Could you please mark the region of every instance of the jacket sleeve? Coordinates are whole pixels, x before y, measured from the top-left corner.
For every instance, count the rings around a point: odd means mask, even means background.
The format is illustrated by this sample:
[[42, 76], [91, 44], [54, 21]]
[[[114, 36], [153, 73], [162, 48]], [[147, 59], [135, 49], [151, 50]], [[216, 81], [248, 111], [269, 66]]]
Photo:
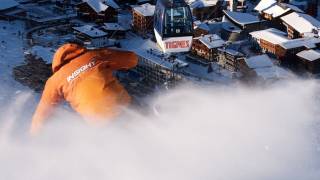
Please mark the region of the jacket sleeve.
[[37, 134], [42, 127], [44, 123], [45, 120], [51, 115], [55, 108], [61, 100], [62, 99], [58, 91], [57, 85], [56, 85], [52, 79], [51, 77], [46, 83], [41, 99], [33, 116], [31, 125], [30, 132], [33, 135]]
[[108, 65], [111, 69], [118, 70], [127, 70], [135, 67], [138, 63], [138, 58], [136, 54], [132, 52], [128, 51], [112, 50], [108, 50], [109, 56], [111, 58], [107, 58], [109, 62], [108, 61]]

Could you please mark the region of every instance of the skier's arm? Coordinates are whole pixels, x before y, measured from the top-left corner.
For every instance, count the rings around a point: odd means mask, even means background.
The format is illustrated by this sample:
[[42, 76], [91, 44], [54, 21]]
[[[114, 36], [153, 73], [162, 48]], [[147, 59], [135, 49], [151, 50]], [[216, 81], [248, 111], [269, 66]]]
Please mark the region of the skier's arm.
[[44, 122], [52, 113], [57, 105], [61, 100], [61, 96], [60, 96], [54, 83], [53, 83], [51, 77], [46, 83], [41, 99], [35, 112], [32, 119], [32, 125], [31, 123], [30, 133], [33, 135], [37, 134], [42, 127], [44, 123]]
[[111, 50], [108, 50], [110, 54], [111, 52], [111, 58], [109, 59], [108, 57], [108, 65], [111, 69], [116, 70], [127, 70], [133, 68], [137, 65], [138, 61], [138, 58], [136, 54], [132, 52], [128, 51]]

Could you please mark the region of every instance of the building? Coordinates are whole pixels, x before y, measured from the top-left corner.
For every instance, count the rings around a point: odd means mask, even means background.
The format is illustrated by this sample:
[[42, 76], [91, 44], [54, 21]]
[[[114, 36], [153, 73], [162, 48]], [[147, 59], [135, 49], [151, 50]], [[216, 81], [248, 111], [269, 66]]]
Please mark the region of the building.
[[98, 29], [93, 26], [89, 25], [85, 25], [83, 26], [77, 27], [73, 27], [74, 31], [75, 29], [76, 38], [81, 41], [89, 47], [104, 47], [108, 45], [108, 34], [105, 32]]
[[312, 50], [305, 50], [298, 53], [297, 52], [298, 59], [299, 57], [299, 62], [302, 67], [309, 72], [315, 74], [320, 73], [320, 49], [315, 50], [311, 49]]
[[277, 2], [276, 0], [260, 0], [260, 1], [254, 9], [256, 11], [260, 13], [265, 10], [278, 3]]
[[156, 49], [151, 48], [148, 50], [134, 50], [138, 57], [138, 65], [134, 70], [142, 77], [144, 77], [146, 81], [150, 83], [149, 85], [153, 86], [166, 85], [170, 86], [175, 85], [178, 81], [182, 80], [182, 76], [178, 72], [189, 65], [185, 62], [177, 58], [161, 52]]
[[243, 79], [248, 80], [262, 80], [266, 81], [282, 79], [285, 78], [290, 77], [290, 74], [286, 71], [274, 65], [271, 60], [267, 55], [263, 54], [263, 55], [254, 56], [247, 58], [245, 58], [239, 61], [239, 70], [242, 74], [243, 75]]
[[223, 0], [196, 0], [192, 1], [189, 1], [189, 3], [193, 16], [198, 20], [202, 21], [210, 19], [219, 18], [221, 18], [223, 15], [223, 11], [222, 13], [223, 7]]
[[84, 19], [89, 21], [100, 22], [117, 22], [117, 16], [118, 14], [116, 10], [116, 7], [113, 7], [104, 3], [100, 0], [83, 0], [83, 2], [78, 4], [77, 7], [78, 16]]
[[315, 37], [308, 37], [295, 39], [291, 39], [287, 38], [285, 33], [281, 31], [270, 28], [272, 29], [263, 30], [250, 33], [253, 40], [253, 46], [255, 47], [259, 46], [262, 51], [272, 55], [278, 59], [282, 63], [288, 65], [293, 66], [297, 65], [297, 58], [296, 54], [302, 51], [311, 49], [320, 48], [320, 39]]
[[241, 53], [232, 49], [225, 48], [222, 48], [218, 49], [218, 63], [224, 68], [230, 71], [234, 72], [239, 71], [239, 61], [240, 61], [244, 59], [244, 55]]
[[288, 35], [288, 37], [292, 39], [304, 37], [309, 36], [315, 36], [315, 35], [319, 36], [320, 34], [320, 21], [319, 21], [311, 16], [306, 14], [293, 12], [285, 16], [281, 17], [281, 19], [286, 27]]
[[225, 41], [221, 39], [218, 35], [214, 34], [209, 34], [194, 38], [192, 45], [192, 48], [191, 53], [200, 57], [204, 59], [205, 61], [210, 62], [217, 61], [218, 53], [218, 49], [223, 47], [226, 45]]
[[138, 6], [133, 8], [132, 15], [133, 13], [133, 29], [137, 32], [141, 34], [143, 34], [152, 32], [153, 29], [154, 17], [155, 6], [148, 3]]
[[242, 30], [243, 30], [243, 33], [248, 33], [250, 32], [259, 30], [264, 28], [264, 24], [265, 22], [259, 19], [259, 17], [253, 15], [248, 13], [234, 12], [225, 10], [223, 11], [225, 15], [223, 21], [227, 21], [233, 24]]
[[125, 38], [126, 31], [128, 30], [123, 27], [118, 23], [104, 23], [102, 27], [104, 31], [108, 33], [109, 37], [109, 38], [116, 39], [121, 39]]
[[284, 3], [277, 3], [279, 4], [275, 4], [264, 10], [260, 12], [260, 16], [265, 19], [270, 21], [275, 20], [280, 20], [279, 18], [283, 16], [287, 15], [293, 12], [304, 13], [302, 10], [297, 7], [296, 6]]
[[227, 9], [231, 11], [245, 11], [247, 8], [246, 4], [246, 0], [225, 0], [226, 4], [227, 8], [228, 7]]
[[286, 33], [279, 30], [273, 28], [269, 28], [269, 29], [252, 32], [250, 34], [252, 40], [253, 46], [254, 47], [261, 47], [259, 48], [263, 51], [261, 52], [266, 52], [274, 55], [278, 57], [280, 56], [281, 48], [280, 44], [288, 41], [287, 35]]

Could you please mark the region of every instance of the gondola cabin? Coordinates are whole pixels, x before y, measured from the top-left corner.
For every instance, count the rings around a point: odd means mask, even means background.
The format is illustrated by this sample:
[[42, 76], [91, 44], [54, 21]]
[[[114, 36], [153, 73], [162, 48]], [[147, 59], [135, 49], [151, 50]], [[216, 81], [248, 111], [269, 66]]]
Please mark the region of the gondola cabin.
[[193, 23], [191, 11], [189, 7], [184, 0], [158, 0], [155, 8], [154, 21], [154, 31], [157, 42], [164, 52], [185, 52], [190, 51], [192, 43], [193, 29]]

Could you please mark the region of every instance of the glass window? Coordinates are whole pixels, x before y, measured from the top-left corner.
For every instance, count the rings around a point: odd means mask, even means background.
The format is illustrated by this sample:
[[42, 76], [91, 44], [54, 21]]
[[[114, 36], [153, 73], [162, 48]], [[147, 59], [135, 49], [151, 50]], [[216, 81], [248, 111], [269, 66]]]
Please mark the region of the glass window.
[[179, 7], [175, 8], [172, 8], [166, 9], [165, 13], [164, 24], [164, 35], [169, 37], [172, 36], [187, 35], [191, 33], [192, 33], [192, 17], [190, 11], [187, 7]]

